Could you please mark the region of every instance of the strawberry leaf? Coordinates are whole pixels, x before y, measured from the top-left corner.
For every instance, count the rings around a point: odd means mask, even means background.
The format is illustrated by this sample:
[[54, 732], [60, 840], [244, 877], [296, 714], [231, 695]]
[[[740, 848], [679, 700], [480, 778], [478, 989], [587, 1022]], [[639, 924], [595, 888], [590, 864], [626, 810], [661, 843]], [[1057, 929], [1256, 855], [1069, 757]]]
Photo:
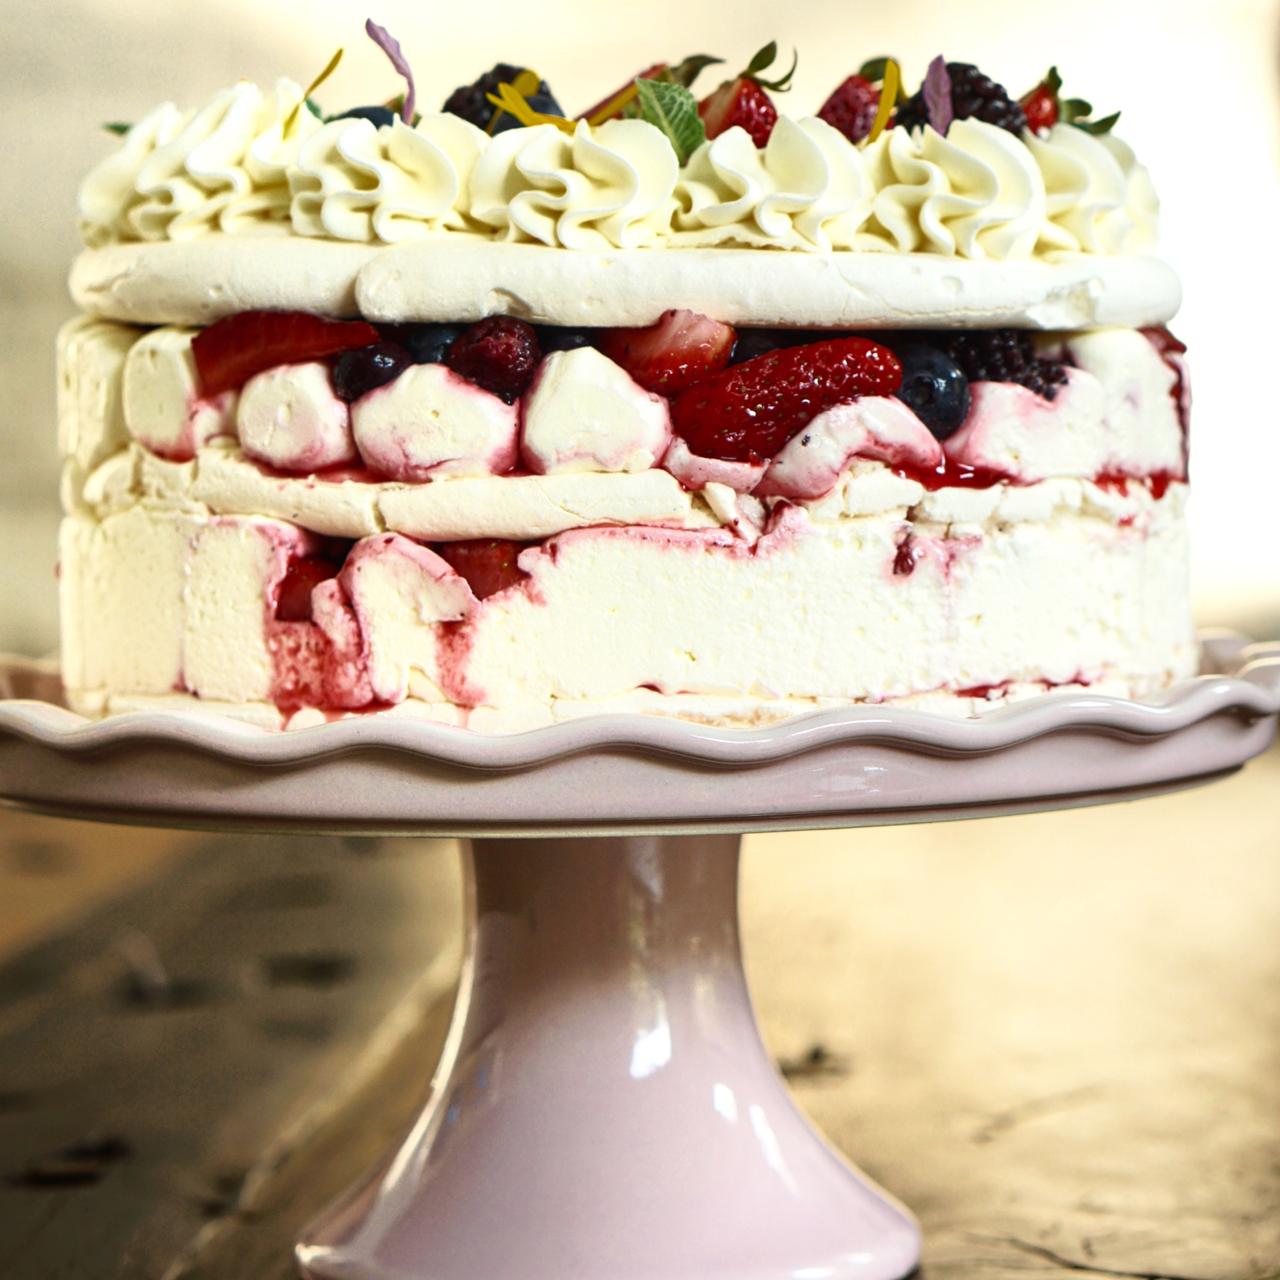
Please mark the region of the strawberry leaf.
[[793, 51], [793, 63], [785, 74], [774, 79], [764, 79], [762, 73], [775, 62], [778, 54], [777, 41], [771, 41], [755, 54], [742, 74], [742, 78], [753, 80], [763, 88], [776, 92], [783, 92], [789, 90], [798, 62], [798, 54]]
[[[885, 81], [889, 64], [896, 61], [888, 56], [880, 56], [869, 60], [863, 64], [856, 74], [872, 84], [881, 84]], [[896, 97], [897, 102], [905, 101], [907, 96], [900, 79]]]
[[776, 41], [771, 41], [754, 55], [744, 71], [744, 76], [754, 78], [760, 72], [772, 64], [777, 58], [778, 49]]
[[1095, 136], [1105, 135], [1111, 132], [1118, 120], [1121, 113], [1118, 111], [1110, 115], [1097, 120], [1076, 120], [1069, 122], [1075, 127]]
[[658, 80], [637, 79], [637, 102], [642, 118], [660, 130], [670, 141], [680, 163], [685, 164], [694, 151], [706, 140], [706, 131], [697, 109], [697, 102], [690, 90], [682, 85]]
[[688, 56], [679, 63], [664, 69], [656, 79], [680, 85], [690, 89], [702, 71], [710, 66], [723, 63], [724, 59], [710, 55], [697, 54]]
[[114, 121], [112, 122], [104, 122], [101, 127], [106, 131], [115, 135], [120, 136], [126, 135], [133, 126], [129, 123]]

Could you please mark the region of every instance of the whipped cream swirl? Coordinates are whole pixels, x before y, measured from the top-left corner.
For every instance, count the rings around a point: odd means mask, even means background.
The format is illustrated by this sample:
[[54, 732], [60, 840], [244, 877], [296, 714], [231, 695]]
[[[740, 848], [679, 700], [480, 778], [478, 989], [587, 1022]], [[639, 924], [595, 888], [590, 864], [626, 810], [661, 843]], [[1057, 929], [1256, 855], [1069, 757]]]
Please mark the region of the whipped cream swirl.
[[297, 234], [355, 241], [394, 243], [449, 230], [465, 230], [468, 226], [465, 214], [473, 169], [487, 142], [484, 132], [453, 114], [439, 113], [424, 117], [412, 128], [397, 120], [381, 129], [365, 118], [337, 119], [320, 127], [301, 145], [289, 174], [292, 227]]
[[232, 234], [268, 231], [287, 233], [290, 197], [288, 171], [299, 142], [320, 125], [306, 108], [297, 111], [286, 139], [283, 126], [302, 99], [302, 89], [294, 82], [283, 79], [268, 93], [245, 81], [220, 91], [200, 110], [184, 114], [171, 104], [162, 105], [129, 130], [120, 149], [89, 174], [80, 191], [81, 232], [90, 246], [120, 239], [190, 239], [218, 231]]
[[1137, 163], [1132, 149], [1110, 134], [1095, 136], [1067, 124], [1056, 124], [1042, 138], [1028, 132], [1025, 142], [1043, 174], [1046, 191], [1046, 221], [1041, 230], [1039, 250], [1107, 254], [1141, 253], [1151, 250], [1155, 245], [1158, 202], [1148, 171]]
[[1122, 141], [1064, 124], [1019, 137], [976, 119], [954, 120], [943, 136], [930, 127], [888, 130], [872, 144], [858, 148], [819, 118], [780, 118], [762, 150], [737, 126], [700, 146], [682, 171], [667, 137], [644, 120], [615, 118], [594, 128], [581, 120], [570, 134], [549, 123], [490, 136], [450, 113], [430, 114], [411, 127], [398, 120], [382, 129], [359, 117], [323, 122], [302, 103], [302, 88], [284, 78], [268, 92], [244, 81], [223, 90], [194, 112], [163, 104], [130, 129], [118, 149], [87, 176], [79, 196], [82, 236], [90, 247], [121, 241], [187, 239], [216, 234], [282, 234], [386, 244], [448, 232], [582, 250], [732, 246], [814, 251], [872, 250], [1001, 260], [1143, 253], [1154, 246], [1158, 206], [1149, 175]]
[[645, 121], [618, 119], [594, 128], [580, 120], [571, 137], [552, 124], [506, 131], [491, 139], [473, 175], [471, 213], [479, 222], [501, 233], [504, 239], [530, 241], [573, 249], [636, 248], [654, 244], [670, 224], [678, 166], [671, 144], [659, 130]]
[[797, 121], [780, 117], [765, 148], [758, 150], [747, 131], [735, 125], [695, 151], [677, 185], [676, 243], [692, 246], [727, 244], [820, 250], [848, 249], [856, 246], [858, 231], [871, 213], [874, 190], [861, 153], [826, 122], [814, 117]]
[[1027, 146], [1010, 132], [975, 119], [953, 120], [945, 137], [929, 126], [913, 131], [897, 128], [887, 131], [865, 150], [865, 158], [876, 188], [871, 219], [859, 247], [895, 249], [902, 252], [926, 252], [969, 258], [1025, 259], [1032, 255], [1045, 219], [1046, 203], [1044, 180]]

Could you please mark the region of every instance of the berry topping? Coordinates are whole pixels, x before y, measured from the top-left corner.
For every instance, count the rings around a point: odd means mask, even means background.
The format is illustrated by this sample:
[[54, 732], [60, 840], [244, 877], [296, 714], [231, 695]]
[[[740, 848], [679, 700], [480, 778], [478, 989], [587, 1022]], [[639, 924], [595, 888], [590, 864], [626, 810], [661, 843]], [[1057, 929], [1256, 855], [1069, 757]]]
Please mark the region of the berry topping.
[[1067, 376], [1065, 366], [1060, 362], [1037, 357], [1031, 336], [1027, 332], [1013, 329], [942, 332], [933, 335], [931, 341], [946, 352], [959, 366], [970, 382], [983, 381], [1009, 382], [1024, 386], [1047, 400], [1053, 400]]
[[957, 362], [937, 347], [921, 342], [895, 343], [894, 350], [902, 365], [902, 384], [896, 397], [911, 408], [938, 441], [945, 440], [961, 426], [968, 415], [971, 399], [968, 380]]
[[[564, 114], [546, 83], [524, 68], [499, 63], [471, 84], [457, 88], [444, 103], [443, 110], [452, 113], [493, 134], [520, 127], [521, 122], [513, 115], [494, 105], [489, 99], [489, 94], [496, 94], [503, 83], [516, 85], [533, 111], [559, 117]], [[521, 77], [528, 77], [528, 93]]]
[[416, 364], [444, 363], [448, 349], [463, 331], [463, 326], [446, 324], [405, 324], [387, 327], [386, 331], [389, 337], [407, 352], [412, 362]]
[[818, 112], [818, 116], [841, 133], [852, 142], [859, 142], [870, 134], [880, 101], [880, 90], [861, 75], [852, 75], [843, 81], [831, 94]]
[[498, 396], [509, 404], [519, 398], [531, 381], [541, 357], [536, 331], [526, 322], [508, 316], [492, 316], [466, 328], [447, 350], [445, 362], [451, 370], [476, 385]]
[[694, 54], [673, 65], [663, 62], [648, 67], [580, 116], [594, 127], [609, 119], [635, 113], [634, 101], [637, 95], [637, 82], [641, 80], [656, 80], [690, 89], [702, 70], [724, 60], [711, 55]]
[[327, 122], [343, 119], [364, 119], [369, 121], [377, 127], [390, 127], [396, 119], [396, 113], [387, 106], [372, 105], [355, 107], [329, 118]]
[[[950, 104], [952, 119], [974, 118], [1020, 135], [1027, 126], [1027, 118], [1021, 105], [1012, 99], [1002, 85], [997, 84], [971, 63], [947, 62], [945, 67], [950, 83]], [[895, 125], [908, 129], [920, 128], [930, 120], [924, 86], [896, 109]]]
[[209, 397], [241, 388], [252, 376], [280, 365], [306, 363], [379, 342], [378, 330], [363, 321], [349, 322], [328, 320], [303, 312], [247, 311], [219, 320], [199, 333], [191, 342], [202, 395]]
[[517, 559], [520, 552], [531, 544], [497, 539], [480, 539], [442, 544], [438, 549], [440, 555], [467, 582], [476, 598], [482, 600], [519, 583], [527, 576], [518, 566]]
[[763, 79], [761, 75], [777, 58], [777, 42], [771, 42], [755, 54], [743, 73], [731, 80], [726, 81], [698, 105], [698, 113], [703, 122], [708, 139], [714, 138], [735, 125], [745, 129], [757, 147], [765, 147], [777, 120], [777, 111], [766, 89], [781, 92], [788, 89], [795, 70], [795, 61], [788, 72], [772, 80]]
[[596, 330], [561, 326], [546, 325], [537, 327], [536, 332], [541, 350], [545, 353], [574, 350], [589, 346], [598, 346], [600, 337]]
[[733, 352], [736, 334], [732, 327], [689, 310], [668, 310], [655, 324], [642, 328], [616, 328], [605, 330], [601, 336], [600, 347], [604, 354], [625, 369], [638, 384], [649, 391], [673, 396], [725, 368]]
[[366, 347], [342, 353], [333, 365], [332, 378], [334, 392], [340, 400], [351, 403], [373, 390], [394, 381], [412, 361], [404, 349], [391, 342], [379, 342]]
[[1061, 121], [1096, 135], [1109, 133], [1119, 118], [1119, 112], [1097, 119], [1093, 119], [1093, 107], [1088, 101], [1078, 98], [1062, 98], [1063, 81], [1055, 65], [1050, 68], [1044, 79], [1019, 100], [1026, 115], [1028, 128], [1037, 132], [1051, 127]]
[[779, 349], [727, 369], [679, 395], [672, 404], [672, 426], [696, 455], [731, 461], [756, 463], [773, 456], [803, 427], [825, 409], [868, 395], [893, 395], [900, 387], [902, 368], [896, 356], [886, 348], [863, 338], [850, 337]]
[[319, 584], [336, 576], [341, 565], [321, 556], [307, 556], [293, 559], [278, 587], [275, 611], [276, 620], [284, 622], [301, 622], [310, 621], [312, 617], [311, 595], [314, 589]]
[[[1028, 128], [1037, 133], [1050, 128], [1057, 123], [1059, 114], [1058, 90], [1060, 82], [1055, 86], [1047, 79], [1030, 91], [1019, 100], [1026, 116]], [[1057, 73], [1051, 71], [1051, 77]]]

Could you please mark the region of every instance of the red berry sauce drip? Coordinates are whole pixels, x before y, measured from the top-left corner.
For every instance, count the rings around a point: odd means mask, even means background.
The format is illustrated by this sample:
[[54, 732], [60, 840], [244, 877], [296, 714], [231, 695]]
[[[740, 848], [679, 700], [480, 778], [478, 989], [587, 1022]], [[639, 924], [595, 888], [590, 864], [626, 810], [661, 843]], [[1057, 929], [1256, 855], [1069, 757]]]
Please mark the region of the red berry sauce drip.
[[1184, 455], [1186, 455], [1190, 424], [1191, 394], [1184, 357], [1187, 351], [1186, 345], [1173, 335], [1166, 326], [1141, 329], [1142, 333], [1153, 345], [1175, 376], [1175, 383], [1171, 392], [1178, 414], [1184, 437]]
[[1174, 473], [1165, 471], [1152, 473], [1144, 476], [1135, 476], [1118, 472], [1103, 472], [1093, 478], [1093, 483], [1102, 489], [1127, 495], [1132, 484], [1148, 488], [1154, 500], [1160, 501], [1164, 497], [1173, 483], [1179, 482], [1184, 478]]
[[893, 576], [909, 576], [914, 573], [922, 553], [911, 536], [907, 536], [898, 546], [893, 563]]
[[277, 589], [274, 614], [276, 620], [282, 622], [308, 622], [312, 620], [311, 594], [317, 585], [336, 576], [340, 570], [342, 561], [323, 556], [302, 556], [292, 559]]
[[944, 460], [938, 467], [931, 469], [922, 468], [906, 463], [896, 465], [891, 469], [898, 475], [921, 484], [928, 491], [933, 492], [944, 488], [987, 489], [1001, 483], [1019, 483], [1014, 476], [998, 470], [982, 467], [975, 467], [944, 456]]

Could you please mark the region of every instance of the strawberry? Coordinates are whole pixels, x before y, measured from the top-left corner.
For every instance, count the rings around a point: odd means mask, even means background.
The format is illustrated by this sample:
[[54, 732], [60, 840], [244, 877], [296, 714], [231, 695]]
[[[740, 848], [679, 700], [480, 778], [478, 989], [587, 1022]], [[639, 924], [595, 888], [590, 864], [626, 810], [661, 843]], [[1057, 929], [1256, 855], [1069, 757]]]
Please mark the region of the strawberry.
[[1059, 106], [1057, 93], [1047, 81], [1041, 83], [1019, 100], [1025, 113], [1028, 127], [1034, 132], [1049, 128], [1058, 122]]
[[513, 404], [528, 386], [541, 359], [541, 352], [536, 330], [526, 322], [507, 316], [491, 316], [468, 327], [455, 339], [445, 354], [445, 362], [457, 375]]
[[654, 325], [641, 328], [616, 328], [604, 330], [600, 338], [600, 350], [627, 371], [638, 384], [647, 390], [667, 395], [674, 395], [726, 367], [732, 355], [736, 338], [734, 328], [697, 313], [686, 310], [667, 310]]
[[731, 367], [682, 393], [672, 402], [672, 427], [695, 454], [730, 461], [757, 463], [774, 455], [813, 418], [830, 407], [868, 395], [893, 395], [901, 386], [902, 366], [892, 351], [864, 338], [849, 337], [778, 349]]
[[275, 614], [277, 620], [287, 622], [309, 621], [312, 617], [311, 595], [314, 589], [320, 583], [336, 576], [341, 566], [320, 556], [307, 556], [293, 559], [278, 587]]
[[533, 544], [499, 539], [479, 539], [442, 544], [438, 549], [440, 555], [467, 582], [475, 596], [482, 600], [522, 581], [526, 576], [516, 563], [519, 553], [526, 547]]
[[578, 117], [594, 125], [598, 124], [619, 114], [628, 101], [634, 96], [632, 92], [635, 80], [659, 78], [668, 68], [668, 64], [660, 62], [642, 71]]
[[880, 90], [861, 75], [852, 75], [845, 79], [830, 95], [818, 113], [819, 117], [836, 129], [852, 142], [859, 142], [870, 133], [880, 103]]
[[777, 111], [766, 90], [781, 92], [788, 89], [795, 70], [795, 60], [786, 74], [773, 80], [764, 80], [760, 74], [776, 60], [777, 42], [771, 42], [754, 55], [744, 72], [725, 83], [698, 104], [698, 112], [710, 140], [734, 126], [744, 127], [758, 148], [766, 146], [777, 119]]
[[219, 320], [199, 333], [193, 340], [192, 348], [203, 396], [210, 397], [239, 388], [254, 375], [279, 365], [309, 362], [378, 342], [380, 334], [373, 326], [362, 321], [348, 322], [325, 319], [302, 311], [247, 311]]

